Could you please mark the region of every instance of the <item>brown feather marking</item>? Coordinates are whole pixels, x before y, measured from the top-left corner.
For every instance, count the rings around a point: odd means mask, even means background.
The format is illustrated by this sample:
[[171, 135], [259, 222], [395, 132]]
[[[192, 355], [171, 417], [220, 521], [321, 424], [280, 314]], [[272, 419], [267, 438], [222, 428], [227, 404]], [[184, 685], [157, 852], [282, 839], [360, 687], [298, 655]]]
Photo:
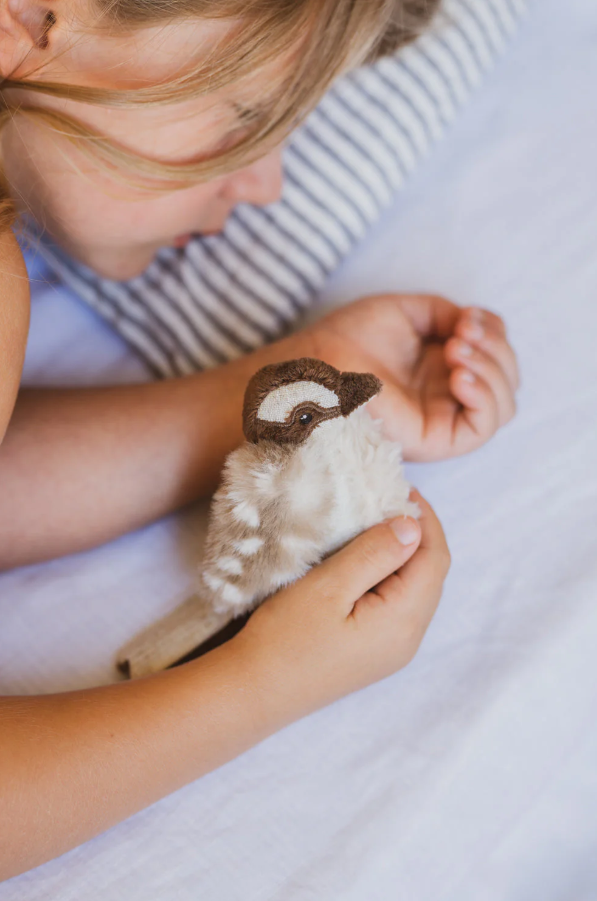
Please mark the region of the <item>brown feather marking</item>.
[[[380, 392], [383, 383], [375, 376], [369, 373], [343, 373], [323, 361], [312, 358], [302, 358], [262, 367], [251, 379], [246, 390], [243, 409], [243, 430], [248, 441], [254, 444], [265, 441], [296, 446], [303, 443], [321, 422], [340, 416], [347, 416]], [[286, 424], [259, 421], [258, 412], [261, 404], [270, 393], [278, 388], [299, 381], [313, 381], [336, 393], [340, 399], [340, 408], [325, 409], [310, 401], [296, 406], [291, 420]], [[312, 419], [306, 426], [300, 422], [300, 416], [306, 412], [312, 415]]]

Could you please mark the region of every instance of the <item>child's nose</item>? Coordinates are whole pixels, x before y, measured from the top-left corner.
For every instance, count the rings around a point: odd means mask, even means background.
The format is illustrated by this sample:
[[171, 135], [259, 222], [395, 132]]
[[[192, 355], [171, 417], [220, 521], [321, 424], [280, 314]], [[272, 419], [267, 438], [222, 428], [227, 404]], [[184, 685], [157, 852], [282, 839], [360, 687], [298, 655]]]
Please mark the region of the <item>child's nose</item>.
[[253, 164], [231, 175], [226, 181], [223, 187], [222, 196], [235, 204], [240, 203], [249, 203], [259, 205], [266, 205], [279, 200], [282, 190], [282, 149], [278, 149]]

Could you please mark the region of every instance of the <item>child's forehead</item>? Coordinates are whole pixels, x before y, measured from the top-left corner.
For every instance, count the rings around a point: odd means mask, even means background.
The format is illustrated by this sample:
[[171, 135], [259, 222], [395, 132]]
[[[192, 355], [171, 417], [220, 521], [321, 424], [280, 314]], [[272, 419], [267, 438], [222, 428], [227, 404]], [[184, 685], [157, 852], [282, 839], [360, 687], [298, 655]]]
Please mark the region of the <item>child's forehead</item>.
[[[250, 75], [221, 89], [180, 102], [117, 108], [78, 103], [61, 98], [41, 97], [37, 101], [73, 116], [128, 149], [167, 162], [183, 162], [218, 153], [227, 148], [251, 120], [277, 93], [285, 71], [285, 60], [277, 60]], [[229, 21], [197, 20], [169, 23], [139, 30], [125, 37], [101, 32], [75, 35], [70, 49], [47, 74], [54, 80], [111, 90], [129, 90], [175, 80], [200, 60], [226, 51], [226, 38], [233, 25]]]
[[64, 49], [47, 63], [43, 71], [54, 80], [62, 80], [66, 83], [112, 90], [132, 90], [172, 81], [181, 76], [192, 66], [203, 60], [207, 61], [225, 50], [227, 36], [233, 32], [234, 23], [226, 20], [182, 19], [134, 29], [88, 28], [78, 17], [62, 24], [68, 33]]
[[[242, 22], [233, 19], [181, 18], [150, 26], [119, 30], [116, 26], [91, 28], [78, 16], [61, 23], [67, 34], [59, 52], [40, 69], [36, 69], [36, 77], [110, 91], [119, 90], [128, 91], [173, 83], [199, 68], [204, 69], [206, 86], [209, 87], [210, 71], [215, 73], [243, 54]], [[273, 93], [287, 73], [304, 40], [301, 36], [294, 47], [281, 49], [278, 57], [243, 78], [243, 90], [250, 94], [257, 90], [261, 93]]]

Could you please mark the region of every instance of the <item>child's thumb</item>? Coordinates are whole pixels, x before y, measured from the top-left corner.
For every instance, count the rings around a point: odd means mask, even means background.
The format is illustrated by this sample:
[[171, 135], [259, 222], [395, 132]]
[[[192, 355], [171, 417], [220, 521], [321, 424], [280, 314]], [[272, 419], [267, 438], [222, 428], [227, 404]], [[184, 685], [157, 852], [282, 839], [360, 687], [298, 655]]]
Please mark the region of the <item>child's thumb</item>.
[[389, 522], [378, 525], [363, 533], [345, 547], [311, 572], [319, 583], [316, 590], [327, 596], [337, 598], [350, 611], [355, 602], [364, 594], [400, 568], [409, 560], [418, 548], [421, 538], [421, 528], [418, 522], [412, 518], [400, 517]]

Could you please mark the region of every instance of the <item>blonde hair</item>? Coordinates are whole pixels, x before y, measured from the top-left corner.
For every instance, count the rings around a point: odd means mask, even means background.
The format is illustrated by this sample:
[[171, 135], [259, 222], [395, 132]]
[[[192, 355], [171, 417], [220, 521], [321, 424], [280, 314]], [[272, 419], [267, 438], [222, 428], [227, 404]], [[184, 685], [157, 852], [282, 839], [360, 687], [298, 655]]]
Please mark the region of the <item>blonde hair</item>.
[[[30, 77], [20, 80], [6, 79], [1, 84], [0, 129], [13, 115], [22, 115], [54, 129], [115, 172], [127, 173], [127, 178], [158, 178], [178, 188], [217, 176], [249, 163], [280, 142], [309, 113], [336, 77], [348, 69], [399, 49], [427, 27], [439, 4], [439, 0], [95, 0], [98, 13], [97, 27], [107, 34], [137, 29], [183, 18], [228, 19], [233, 27], [223, 44], [174, 80], [134, 90], [106, 90], [36, 80]], [[139, 156], [96, 133], [76, 119], [23, 100], [22, 95], [15, 102], [6, 91], [12, 88], [115, 108], [165, 105], [211, 94], [245, 78], [271, 62], [290, 57], [279, 86], [263, 113], [248, 123], [244, 139], [215, 157], [184, 164], [169, 164]], [[6, 178], [0, 170], [0, 229], [13, 223], [15, 216]]]

